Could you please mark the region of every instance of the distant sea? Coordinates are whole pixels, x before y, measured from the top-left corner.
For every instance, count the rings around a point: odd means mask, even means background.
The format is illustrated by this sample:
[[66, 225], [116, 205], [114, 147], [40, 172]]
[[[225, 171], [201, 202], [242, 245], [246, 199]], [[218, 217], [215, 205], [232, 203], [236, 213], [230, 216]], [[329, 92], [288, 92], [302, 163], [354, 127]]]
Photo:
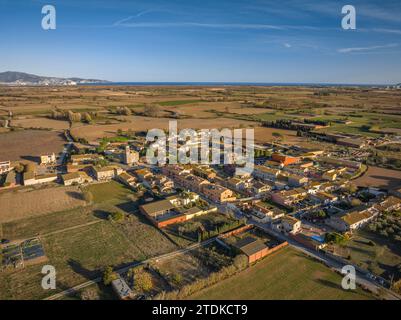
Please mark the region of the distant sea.
[[248, 82], [109, 82], [105, 83], [86, 83], [80, 85], [96, 85], [103, 86], [101, 85], [130, 86], [298, 86], [321, 87], [385, 87], [388, 85], [378, 84], [343, 84], [315, 83], [270, 83]]

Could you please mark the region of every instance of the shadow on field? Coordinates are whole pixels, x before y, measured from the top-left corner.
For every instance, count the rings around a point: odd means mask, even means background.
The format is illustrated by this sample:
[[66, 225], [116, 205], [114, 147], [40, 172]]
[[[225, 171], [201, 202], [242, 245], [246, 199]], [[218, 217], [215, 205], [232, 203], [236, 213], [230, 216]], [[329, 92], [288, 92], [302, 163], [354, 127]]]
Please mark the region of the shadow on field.
[[35, 156], [31, 156], [27, 155], [29, 156], [21, 156], [21, 160], [22, 159], [29, 161], [34, 162], [38, 164], [40, 164], [40, 157]]
[[102, 270], [90, 270], [84, 267], [83, 267], [81, 263], [73, 259], [69, 259], [67, 263], [74, 272], [79, 274], [86, 278], [87, 280], [91, 280], [95, 278], [101, 274]]
[[84, 200], [83, 194], [82, 194], [79, 192], [71, 191], [67, 191], [66, 194], [72, 198], [79, 200]]
[[341, 285], [339, 282], [338, 284], [331, 281], [330, 281], [323, 279], [316, 279], [318, 280], [314, 280], [316, 281], [320, 284], [334, 289], [342, 289], [341, 286]]
[[109, 216], [110, 213], [109, 212], [104, 210], [97, 209], [93, 211], [93, 215], [97, 218], [104, 220], [107, 220]]
[[132, 201], [128, 201], [128, 202], [121, 203], [115, 206], [127, 213], [133, 213], [137, 210], [138, 206], [134, 203]]

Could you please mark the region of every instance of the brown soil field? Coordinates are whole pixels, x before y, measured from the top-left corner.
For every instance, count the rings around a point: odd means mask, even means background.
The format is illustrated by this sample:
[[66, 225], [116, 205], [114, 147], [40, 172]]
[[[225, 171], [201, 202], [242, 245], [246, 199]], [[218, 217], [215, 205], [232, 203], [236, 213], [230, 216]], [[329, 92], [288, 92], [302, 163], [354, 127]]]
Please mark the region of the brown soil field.
[[243, 115], [245, 115], [262, 114], [271, 112], [275, 112], [273, 110], [266, 108], [234, 108], [229, 110], [231, 111], [229, 112]]
[[13, 126], [25, 128], [48, 128], [58, 130], [64, 130], [69, 128], [69, 123], [66, 121], [55, 120], [46, 118], [24, 118], [26, 119], [22, 119], [12, 120], [11, 125]]
[[5, 161], [9, 160], [14, 161], [36, 161], [35, 157], [45, 154], [49, 154], [53, 152], [57, 154], [63, 149], [63, 146], [66, 142], [61, 132], [38, 130], [20, 130], [22, 131], [17, 131], [0, 134], [0, 161]]
[[158, 269], [166, 276], [170, 283], [174, 282], [170, 279], [174, 274], [178, 274], [182, 276], [183, 282], [179, 285], [183, 285], [195, 281], [196, 279], [206, 277], [211, 272], [203, 264], [190, 253], [183, 253], [175, 256], [171, 259], [160, 260], [157, 264]]
[[55, 187], [47, 188], [35, 190], [31, 189], [24, 189], [8, 192], [7, 191], [0, 193], [0, 223], [3, 223], [13, 221], [30, 217], [42, 215], [47, 213], [56, 212], [85, 205], [85, 202], [82, 198], [81, 192], [75, 187]]
[[[153, 128], [168, 129], [168, 121], [173, 120], [168, 118], [156, 118], [136, 116], [130, 116], [128, 122], [118, 124], [104, 125], [88, 125], [78, 126], [72, 129], [72, 134], [75, 136], [84, 138], [90, 141], [94, 141], [100, 138], [114, 136], [118, 129], [126, 130], [130, 129], [136, 131], [146, 131]], [[179, 130], [180, 129], [187, 128], [202, 129], [225, 128], [237, 128], [241, 126], [248, 127], [258, 124], [256, 122], [239, 120], [226, 118], [218, 118], [214, 119], [204, 119], [197, 121], [194, 119], [183, 119], [177, 120]]]
[[355, 180], [354, 179], [354, 183], [359, 186], [368, 187], [366, 186], [378, 187], [388, 189], [396, 189], [401, 187], [401, 171], [382, 168], [371, 166], [370, 165], [367, 171], [362, 177]]

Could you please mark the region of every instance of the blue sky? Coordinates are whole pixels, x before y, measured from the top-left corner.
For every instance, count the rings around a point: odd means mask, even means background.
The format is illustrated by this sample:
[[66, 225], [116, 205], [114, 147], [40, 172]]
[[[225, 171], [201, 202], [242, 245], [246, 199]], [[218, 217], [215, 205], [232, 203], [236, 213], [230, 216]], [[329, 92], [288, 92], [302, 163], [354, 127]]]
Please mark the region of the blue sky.
[[[74, 76], [105, 79], [113, 81], [212, 81], [247, 82], [362, 83], [384, 84], [401, 82], [401, 0], [351, 0], [347, 1], [325, 0], [284, 0], [278, 1], [256, 0], [144, 0], [138, 1], [72, 0], [58, 1], [0, 0], [0, 71], [12, 70], [52, 76]], [[57, 30], [44, 31], [41, 27], [41, 7], [46, 4], [55, 5], [57, 12]], [[357, 30], [343, 30], [341, 26], [341, 7], [346, 4], [354, 5], [357, 13]]]

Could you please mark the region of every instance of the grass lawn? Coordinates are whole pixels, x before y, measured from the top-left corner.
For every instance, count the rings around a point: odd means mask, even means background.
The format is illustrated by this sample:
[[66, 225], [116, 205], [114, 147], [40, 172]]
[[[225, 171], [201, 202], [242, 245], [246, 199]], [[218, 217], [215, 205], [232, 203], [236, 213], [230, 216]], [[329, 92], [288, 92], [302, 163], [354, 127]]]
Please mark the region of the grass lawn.
[[113, 180], [108, 182], [89, 185], [86, 190], [90, 191], [93, 195], [93, 199], [94, 203], [109, 202], [117, 203], [126, 201], [128, 200], [127, 195], [133, 195], [133, 192], [127, 187], [122, 184]]
[[305, 255], [289, 247], [267, 257], [255, 265], [237, 275], [199, 292], [194, 295], [189, 297], [189, 299], [241, 299], [245, 300], [250, 299], [362, 299], [373, 299], [371, 295], [359, 289], [355, 291], [344, 291], [341, 287], [341, 276], [335, 273], [322, 264], [314, 261]]

